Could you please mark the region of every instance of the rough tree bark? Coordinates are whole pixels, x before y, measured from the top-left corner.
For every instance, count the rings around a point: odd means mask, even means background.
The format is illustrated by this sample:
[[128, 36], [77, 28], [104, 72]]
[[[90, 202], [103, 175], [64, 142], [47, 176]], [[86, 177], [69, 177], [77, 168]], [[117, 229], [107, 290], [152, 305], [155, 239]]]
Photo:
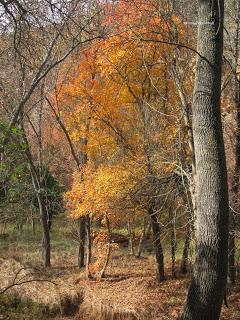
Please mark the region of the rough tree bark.
[[201, 56], [197, 57], [196, 75], [193, 99], [193, 128], [196, 162], [196, 183], [197, 205], [196, 230], [196, 258], [192, 280], [189, 289], [186, 305], [181, 320], [216, 320], [220, 318], [221, 308], [225, 293], [227, 274], [228, 236], [228, 193], [226, 164], [221, 121], [220, 102], [222, 53], [223, 49], [223, 32], [224, 0], [199, 0], [198, 52]]

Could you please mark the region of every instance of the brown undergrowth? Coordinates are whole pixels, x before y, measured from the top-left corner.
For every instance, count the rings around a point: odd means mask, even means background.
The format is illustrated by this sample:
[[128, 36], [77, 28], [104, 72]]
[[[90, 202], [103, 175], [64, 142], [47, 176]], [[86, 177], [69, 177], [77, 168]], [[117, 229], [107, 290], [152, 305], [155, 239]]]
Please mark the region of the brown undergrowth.
[[[22, 271], [22, 276], [32, 273], [37, 277], [43, 277], [49, 279], [57, 284], [57, 287], [51, 283], [37, 282], [33, 282], [17, 287], [11, 288], [11, 293], [18, 293], [22, 299], [29, 299], [39, 303], [46, 304], [52, 308], [59, 309], [59, 314], [55, 319], [98, 320], [170, 320], [177, 319], [182, 309], [186, 296], [189, 279], [178, 275], [178, 279], [172, 279], [169, 275], [165, 282], [157, 284], [154, 277], [154, 258], [150, 256], [144, 258], [138, 259], [128, 255], [119, 253], [112, 258], [107, 270], [107, 277], [102, 281], [87, 281], [84, 277], [84, 273], [79, 271], [74, 265], [75, 257], [71, 256], [58, 257], [58, 259], [54, 259], [52, 269], [44, 271], [33, 265], [28, 267]], [[228, 300], [229, 308], [223, 307], [221, 320], [236, 320], [240, 319], [240, 292], [239, 287], [228, 291]], [[16, 271], [23, 267], [20, 261], [8, 257], [8, 259], [1, 259], [0, 264], [0, 286], [1, 288], [11, 282]], [[170, 274], [170, 270], [167, 270], [167, 274]]]

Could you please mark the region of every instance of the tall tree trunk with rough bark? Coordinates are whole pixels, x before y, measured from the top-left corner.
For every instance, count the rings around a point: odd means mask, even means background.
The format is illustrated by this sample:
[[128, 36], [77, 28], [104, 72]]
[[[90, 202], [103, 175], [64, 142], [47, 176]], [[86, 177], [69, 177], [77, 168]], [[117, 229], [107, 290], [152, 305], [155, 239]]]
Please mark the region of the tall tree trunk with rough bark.
[[181, 320], [216, 320], [220, 318], [221, 308], [225, 293], [227, 274], [228, 238], [228, 193], [226, 164], [221, 119], [220, 105], [222, 56], [223, 46], [223, 34], [224, 0], [199, 0], [198, 53], [195, 84], [193, 99], [193, 131], [196, 161], [196, 182], [197, 206], [196, 229], [196, 258], [192, 280], [189, 289], [186, 305]]

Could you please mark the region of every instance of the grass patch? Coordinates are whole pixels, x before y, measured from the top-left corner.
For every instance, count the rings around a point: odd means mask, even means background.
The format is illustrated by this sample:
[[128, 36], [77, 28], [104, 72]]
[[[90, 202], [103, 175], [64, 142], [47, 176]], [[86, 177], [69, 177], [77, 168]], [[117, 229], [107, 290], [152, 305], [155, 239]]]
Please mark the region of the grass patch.
[[[42, 235], [42, 228], [40, 224], [36, 224], [35, 234], [31, 229], [31, 225], [27, 224], [23, 226], [22, 230], [18, 230], [12, 225], [8, 225], [6, 230], [7, 236], [4, 240], [1, 241], [1, 245], [7, 247], [11, 247], [14, 243], [14, 247], [21, 250], [29, 252], [34, 252], [38, 249], [41, 249]], [[64, 228], [61, 226], [60, 228], [58, 221], [53, 221], [53, 227], [50, 233], [51, 241], [51, 245], [54, 250], [68, 251], [77, 247], [77, 243], [72, 239], [65, 236]]]
[[[14, 225], [8, 224], [6, 230], [6, 235], [4, 238], [0, 238], [0, 256], [7, 258], [13, 258], [17, 261], [21, 262], [23, 265], [33, 267], [43, 267], [42, 254], [42, 228], [39, 222], [35, 224], [35, 234], [33, 232], [30, 224], [25, 224], [21, 230], [18, 230]], [[77, 261], [78, 243], [70, 236], [68, 231], [71, 227], [71, 222], [65, 220], [63, 216], [58, 218], [54, 219], [51, 232], [50, 231], [51, 245], [51, 250], [52, 264], [58, 263], [57, 265], [61, 264], [65, 260], [70, 262], [70, 258], [75, 257], [71, 262], [77, 265]]]
[[56, 309], [51, 309], [47, 306], [43, 305], [30, 301], [23, 301], [16, 295], [0, 295], [0, 315], [1, 319], [18, 320], [44, 320], [53, 319], [57, 314], [61, 311]]

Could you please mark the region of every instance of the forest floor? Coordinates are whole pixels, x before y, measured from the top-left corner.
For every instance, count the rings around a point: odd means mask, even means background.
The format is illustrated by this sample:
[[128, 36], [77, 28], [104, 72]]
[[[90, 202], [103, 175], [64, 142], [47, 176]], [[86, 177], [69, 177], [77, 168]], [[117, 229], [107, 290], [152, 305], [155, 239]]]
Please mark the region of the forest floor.
[[[86, 281], [84, 272], [80, 272], [76, 265], [77, 244], [57, 232], [53, 233], [52, 258], [52, 269], [44, 270], [41, 263], [41, 247], [40, 234], [36, 237], [29, 232], [16, 234], [5, 240], [1, 240], [0, 251], [0, 289], [12, 282], [17, 272], [21, 269], [16, 281], [45, 279], [51, 282], [33, 281], [11, 289], [4, 295], [0, 295], [0, 319], [9, 320], [46, 320], [50, 319], [61, 320], [69, 319], [82, 320], [119, 320], [123, 319], [160, 320], [170, 320], [177, 319], [182, 310], [186, 296], [189, 279], [178, 274], [176, 279], [171, 278], [171, 270], [167, 267], [166, 272], [167, 278], [165, 282], [157, 284], [155, 280], [155, 267], [154, 256], [145, 251], [142, 258], [138, 259], [129, 255], [126, 249], [121, 248], [114, 252], [107, 270], [107, 277], [102, 281]], [[224, 305], [221, 320], [240, 320], [240, 284], [233, 289], [228, 290], [228, 309]], [[170, 258], [166, 255], [166, 265], [170, 266]]]

